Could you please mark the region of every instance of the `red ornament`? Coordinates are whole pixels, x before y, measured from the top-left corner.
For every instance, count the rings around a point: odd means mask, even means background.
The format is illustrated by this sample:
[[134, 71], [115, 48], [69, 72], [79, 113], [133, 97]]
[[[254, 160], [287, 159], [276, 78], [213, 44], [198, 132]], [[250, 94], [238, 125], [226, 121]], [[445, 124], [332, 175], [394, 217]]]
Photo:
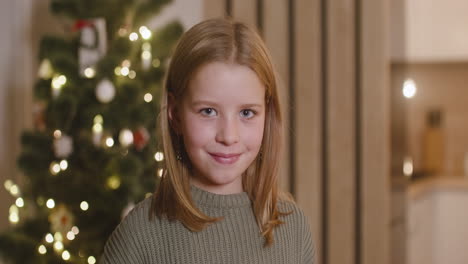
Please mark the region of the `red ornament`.
[[138, 130], [134, 131], [133, 132], [133, 138], [134, 142], [133, 143], [135, 147], [138, 151], [141, 151], [147, 144], [149, 140], [150, 136], [146, 128], [144, 127], [140, 127]]
[[75, 32], [80, 30], [85, 27], [92, 26], [93, 26], [93, 23], [86, 20], [77, 20], [74, 25], [72, 29]]

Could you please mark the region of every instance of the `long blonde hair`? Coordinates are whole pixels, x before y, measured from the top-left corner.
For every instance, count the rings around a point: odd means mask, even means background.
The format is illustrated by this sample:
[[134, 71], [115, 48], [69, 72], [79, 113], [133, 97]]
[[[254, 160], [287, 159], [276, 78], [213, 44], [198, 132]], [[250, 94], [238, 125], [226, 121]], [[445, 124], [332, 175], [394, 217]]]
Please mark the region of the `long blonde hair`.
[[286, 194], [277, 189], [280, 159], [282, 144], [282, 121], [277, 88], [277, 81], [272, 61], [265, 45], [257, 33], [244, 24], [227, 19], [210, 19], [195, 25], [182, 36], [173, 55], [166, 77], [162, 99], [160, 117], [160, 126], [165, 157], [165, 170], [153, 199], [150, 216], [166, 217], [170, 220], [179, 220], [189, 229], [193, 231], [201, 231], [206, 225], [223, 219], [209, 217], [199, 210], [192, 201], [189, 182], [190, 174], [190, 162], [185, 158], [181, 159], [177, 157], [177, 149], [185, 153], [179, 137], [171, 126], [169, 116], [169, 96], [175, 102], [180, 102], [188, 87], [190, 81], [198, 69], [211, 62], [219, 62], [234, 63], [248, 67], [254, 71], [266, 88], [265, 97], [266, 111], [265, 126], [260, 155], [255, 159], [242, 176], [243, 189], [249, 196], [252, 201], [254, 214], [267, 246], [273, 243], [273, 229], [283, 223], [278, 217], [289, 213], [278, 211], [277, 202], [282, 199], [288, 199]]

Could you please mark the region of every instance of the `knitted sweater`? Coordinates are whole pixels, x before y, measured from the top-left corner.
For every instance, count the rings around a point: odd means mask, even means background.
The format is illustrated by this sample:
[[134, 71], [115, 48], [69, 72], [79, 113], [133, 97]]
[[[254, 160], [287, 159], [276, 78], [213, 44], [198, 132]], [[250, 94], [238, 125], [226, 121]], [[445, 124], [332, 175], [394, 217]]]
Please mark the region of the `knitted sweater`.
[[313, 247], [311, 235], [307, 221], [302, 211], [294, 204], [290, 202], [278, 202], [278, 207], [282, 212], [293, 211], [290, 215], [280, 217], [285, 223], [274, 229], [274, 241], [271, 247], [264, 247], [264, 239], [257, 224], [253, 213], [251, 201], [246, 193], [223, 195], [214, 194], [192, 186], [192, 197], [196, 205], [206, 214], [210, 216], [225, 216], [222, 220], [208, 226], [200, 232], [193, 232], [185, 227], [178, 221], [169, 221], [164, 218], [155, 217], [150, 221], [148, 217], [152, 198], [148, 198], [137, 204], [134, 208], [117, 227], [107, 242], [99, 264], [150, 264], [169, 263], [192, 264], [223, 263], [271, 263], [292, 263], [309, 264], [314, 263], [315, 248]]

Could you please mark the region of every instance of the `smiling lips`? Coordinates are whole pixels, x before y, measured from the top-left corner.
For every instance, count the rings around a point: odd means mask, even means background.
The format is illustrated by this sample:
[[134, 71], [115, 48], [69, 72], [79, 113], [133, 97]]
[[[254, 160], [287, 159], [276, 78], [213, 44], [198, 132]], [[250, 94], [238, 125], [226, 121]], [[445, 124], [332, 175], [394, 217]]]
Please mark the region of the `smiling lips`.
[[209, 153], [213, 158], [216, 161], [221, 164], [229, 165], [235, 163], [239, 158], [241, 154], [239, 153], [226, 154], [222, 153]]

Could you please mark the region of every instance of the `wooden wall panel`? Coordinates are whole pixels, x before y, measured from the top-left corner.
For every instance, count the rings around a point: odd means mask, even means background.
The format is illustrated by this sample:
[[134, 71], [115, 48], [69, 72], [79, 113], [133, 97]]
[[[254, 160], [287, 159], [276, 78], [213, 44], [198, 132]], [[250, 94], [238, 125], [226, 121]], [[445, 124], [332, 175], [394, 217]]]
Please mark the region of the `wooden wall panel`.
[[232, 0], [232, 17], [237, 20], [245, 23], [255, 28], [257, 23], [257, 1], [251, 0]]

